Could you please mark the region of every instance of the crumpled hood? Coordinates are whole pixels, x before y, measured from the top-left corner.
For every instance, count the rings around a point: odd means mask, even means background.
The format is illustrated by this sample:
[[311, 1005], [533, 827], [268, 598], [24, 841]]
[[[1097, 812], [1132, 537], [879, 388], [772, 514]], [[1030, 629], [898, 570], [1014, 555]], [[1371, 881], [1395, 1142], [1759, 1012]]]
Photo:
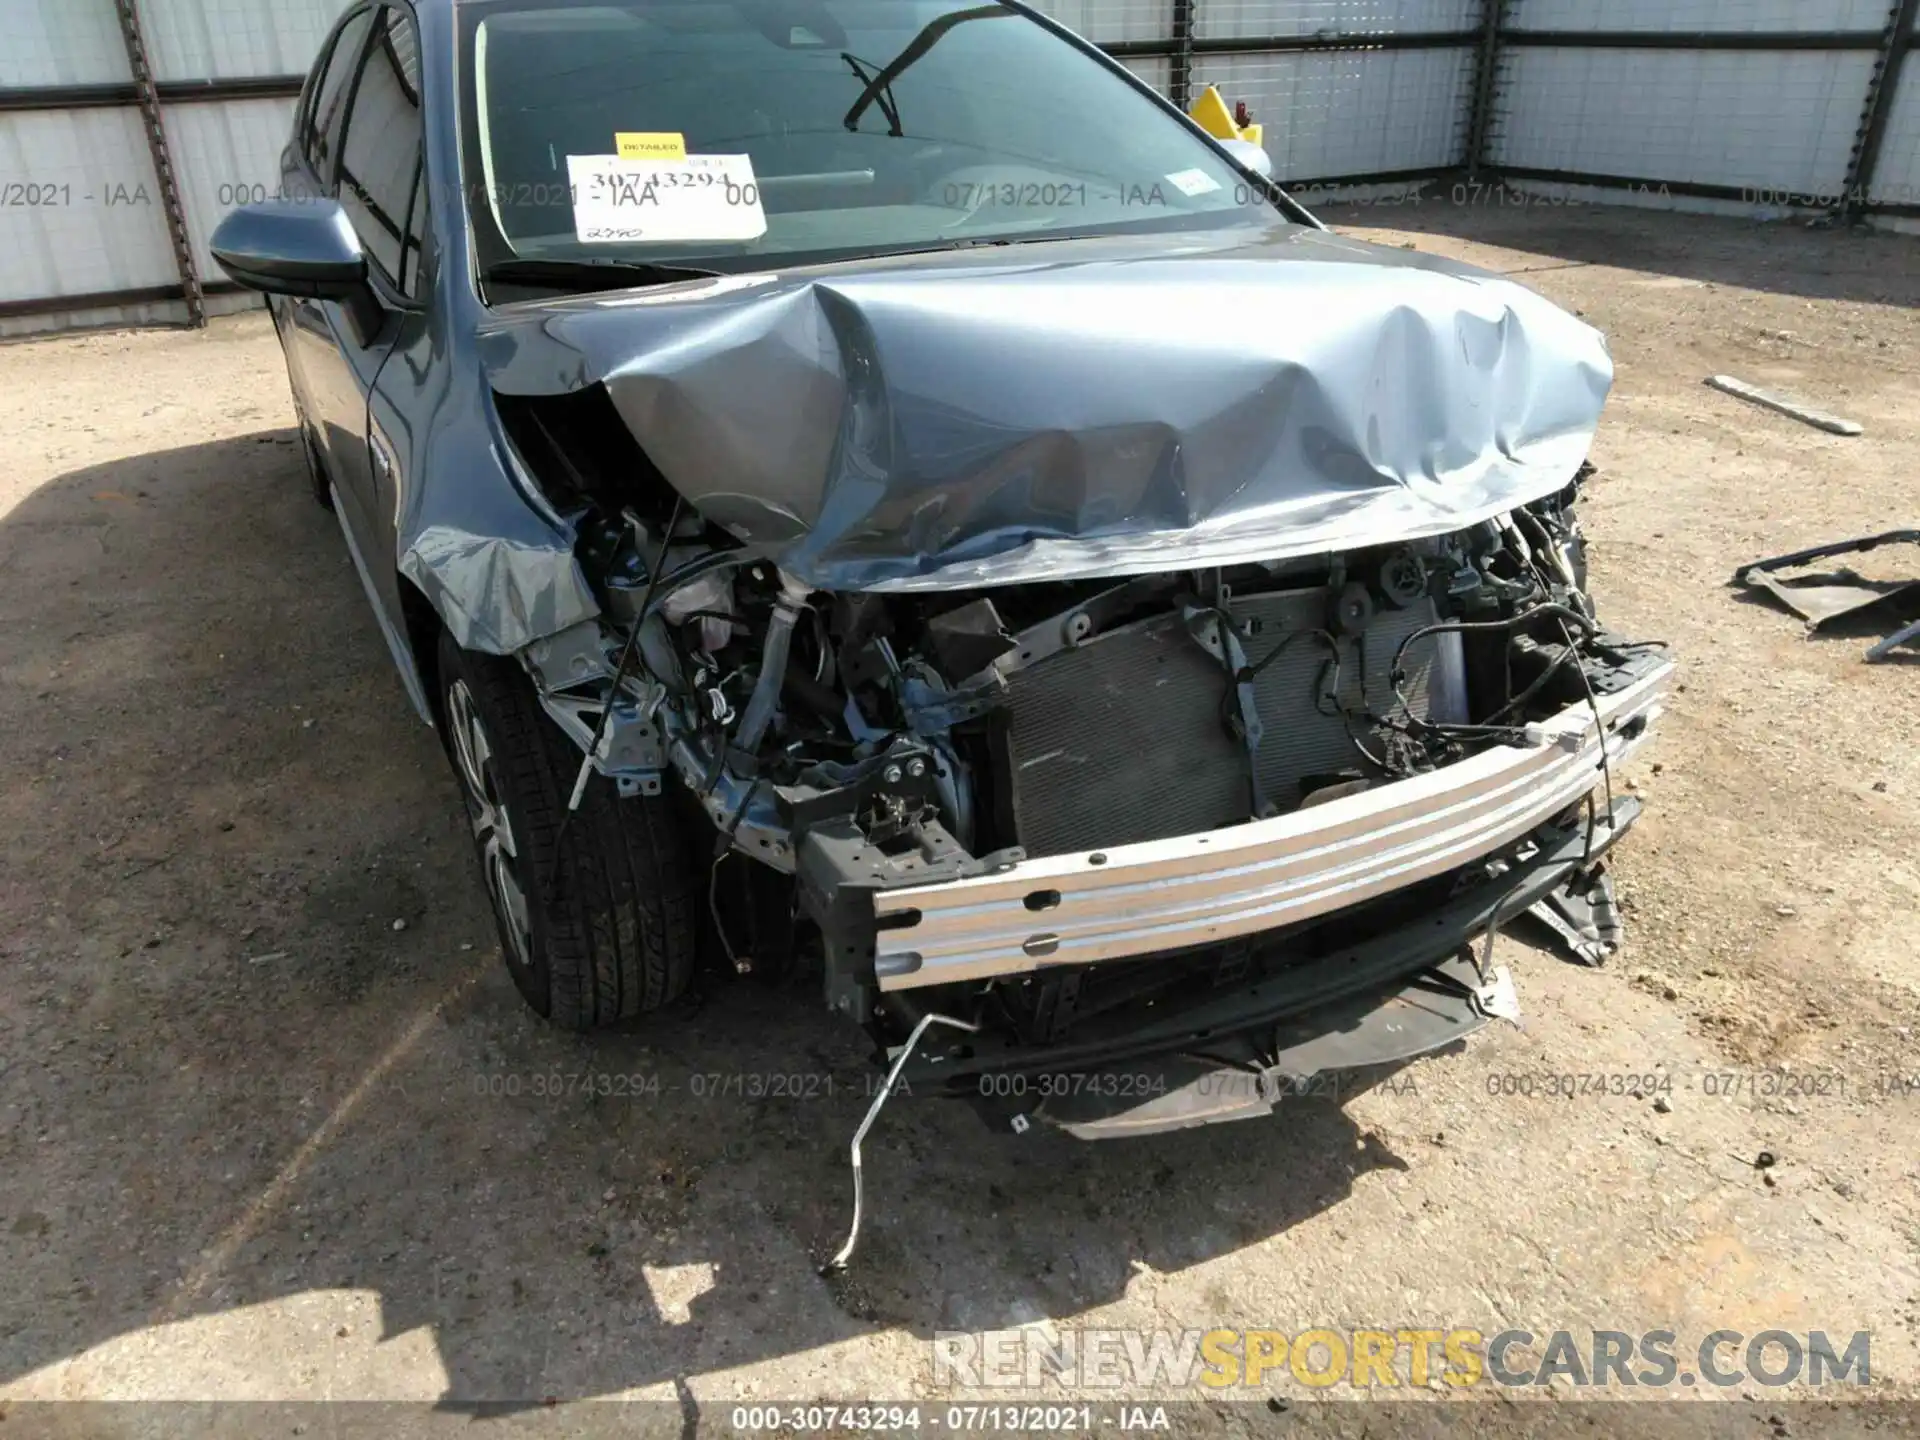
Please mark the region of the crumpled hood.
[[1599, 332], [1519, 284], [1438, 257], [1366, 244], [1308, 228], [1279, 224], [1196, 234], [1135, 235], [912, 256], [505, 307], [480, 331], [481, 353], [496, 391], [529, 396], [602, 383], [658, 470], [708, 518], [820, 589], [940, 589], [1139, 573], [1328, 552], [1455, 531], [1563, 488], [1586, 457], [1613, 372]]

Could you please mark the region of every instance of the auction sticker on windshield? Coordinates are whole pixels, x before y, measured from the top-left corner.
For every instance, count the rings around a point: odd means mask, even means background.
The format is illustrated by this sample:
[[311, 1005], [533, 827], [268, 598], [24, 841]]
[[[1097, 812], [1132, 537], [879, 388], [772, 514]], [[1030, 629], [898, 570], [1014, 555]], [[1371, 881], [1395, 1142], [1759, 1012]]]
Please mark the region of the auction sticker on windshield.
[[616, 134], [616, 151], [621, 158], [632, 159], [683, 161], [688, 157], [683, 134], [676, 132], [621, 132]]
[[767, 223], [749, 155], [690, 155], [679, 161], [628, 158], [617, 155], [567, 156], [577, 239], [584, 244], [753, 240], [765, 234]]

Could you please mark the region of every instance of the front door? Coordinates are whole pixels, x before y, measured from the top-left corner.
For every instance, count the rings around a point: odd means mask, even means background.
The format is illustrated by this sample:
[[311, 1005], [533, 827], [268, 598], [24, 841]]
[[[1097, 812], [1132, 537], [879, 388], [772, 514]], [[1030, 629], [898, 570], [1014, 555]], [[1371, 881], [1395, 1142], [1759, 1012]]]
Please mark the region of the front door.
[[395, 568], [397, 539], [395, 454], [374, 414], [377, 381], [397, 345], [424, 325], [421, 240], [426, 224], [418, 34], [412, 15], [398, 4], [363, 9], [343, 21], [302, 143], [288, 153], [288, 192], [334, 198], [346, 210], [368, 258], [369, 294], [359, 303], [294, 299], [283, 329], [296, 393], [319, 445], [334, 491], [336, 508], [350, 550], [412, 697], [421, 706]]

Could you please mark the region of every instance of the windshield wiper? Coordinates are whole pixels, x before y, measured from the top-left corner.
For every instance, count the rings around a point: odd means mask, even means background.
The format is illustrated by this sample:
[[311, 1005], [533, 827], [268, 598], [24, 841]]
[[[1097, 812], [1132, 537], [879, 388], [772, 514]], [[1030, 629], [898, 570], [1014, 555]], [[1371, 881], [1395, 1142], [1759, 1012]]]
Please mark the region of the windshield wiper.
[[502, 261], [486, 268], [481, 277], [484, 282], [586, 290], [665, 284], [688, 279], [711, 278], [723, 273], [715, 270], [677, 264], [631, 261], [516, 259]]
[[876, 87], [871, 90], [864, 88], [848, 128], [857, 130], [858, 114], [870, 95], [876, 99], [889, 126], [888, 133], [894, 137], [903, 137], [904, 133], [892, 94], [890, 84], [880, 77], [880, 71], [849, 52], [842, 52], [841, 56], [864, 87]]
[[[848, 131], [856, 131], [861, 117], [882, 92], [890, 92], [891, 83], [909, 67], [916, 63], [947, 33], [956, 26], [973, 20], [1010, 17], [1015, 13], [997, 3], [942, 15], [929, 22], [892, 61], [874, 75], [844, 117], [843, 124]], [[891, 134], [901, 135], [896, 117]]]

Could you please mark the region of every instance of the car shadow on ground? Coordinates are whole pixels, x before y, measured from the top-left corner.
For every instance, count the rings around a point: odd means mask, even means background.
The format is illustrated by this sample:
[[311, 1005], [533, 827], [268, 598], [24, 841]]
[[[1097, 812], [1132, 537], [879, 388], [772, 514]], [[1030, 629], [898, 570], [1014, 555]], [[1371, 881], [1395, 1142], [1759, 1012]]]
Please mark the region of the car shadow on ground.
[[1920, 246], [1911, 236], [1844, 227], [1816, 229], [1801, 221], [1760, 222], [1743, 218], [1687, 214], [1679, 224], [1670, 213], [1629, 207], [1547, 203], [1487, 186], [1467, 187], [1441, 181], [1416, 198], [1367, 204], [1322, 204], [1314, 212], [1326, 224], [1341, 228], [1382, 229], [1445, 237], [1510, 249], [1540, 261], [1506, 259], [1503, 269], [1517, 275], [1591, 264], [1646, 272], [1660, 284], [1698, 282], [1799, 296], [1908, 307], [1920, 306]]
[[[813, 993], [723, 985], [632, 1031], [589, 1039], [555, 1032], [526, 1013], [507, 982], [438, 742], [410, 713], [332, 519], [310, 502], [290, 430], [146, 455], [62, 476], [0, 518], [0, 810], [0, 1311], [0, 1385], [121, 1340], [322, 1291], [371, 1293], [378, 1320], [316, 1330], [277, 1352], [270, 1334], [244, 1339], [230, 1359], [253, 1393], [418, 1392], [419, 1376], [382, 1371], [362, 1347], [430, 1330], [443, 1404], [487, 1408], [634, 1390], [900, 1328], [916, 1370], [858, 1377], [824, 1363], [802, 1370], [823, 1390], [903, 1394], [925, 1371], [931, 1334], [1076, 1315], [1124, 1297], [1144, 1272], [1184, 1270], [1258, 1244], [1341, 1202], [1366, 1172], [1405, 1165], [1330, 1100], [1300, 1100], [1276, 1119], [1102, 1146], [990, 1132], [968, 1107], [917, 1097], [891, 1106], [867, 1146], [868, 1224], [852, 1271], [829, 1282], [815, 1268], [842, 1238], [852, 1204], [846, 1150], [873, 1075], [861, 1035], [827, 1016]], [[161, 1350], [166, 1387], [196, 1386], [205, 1342]]]

